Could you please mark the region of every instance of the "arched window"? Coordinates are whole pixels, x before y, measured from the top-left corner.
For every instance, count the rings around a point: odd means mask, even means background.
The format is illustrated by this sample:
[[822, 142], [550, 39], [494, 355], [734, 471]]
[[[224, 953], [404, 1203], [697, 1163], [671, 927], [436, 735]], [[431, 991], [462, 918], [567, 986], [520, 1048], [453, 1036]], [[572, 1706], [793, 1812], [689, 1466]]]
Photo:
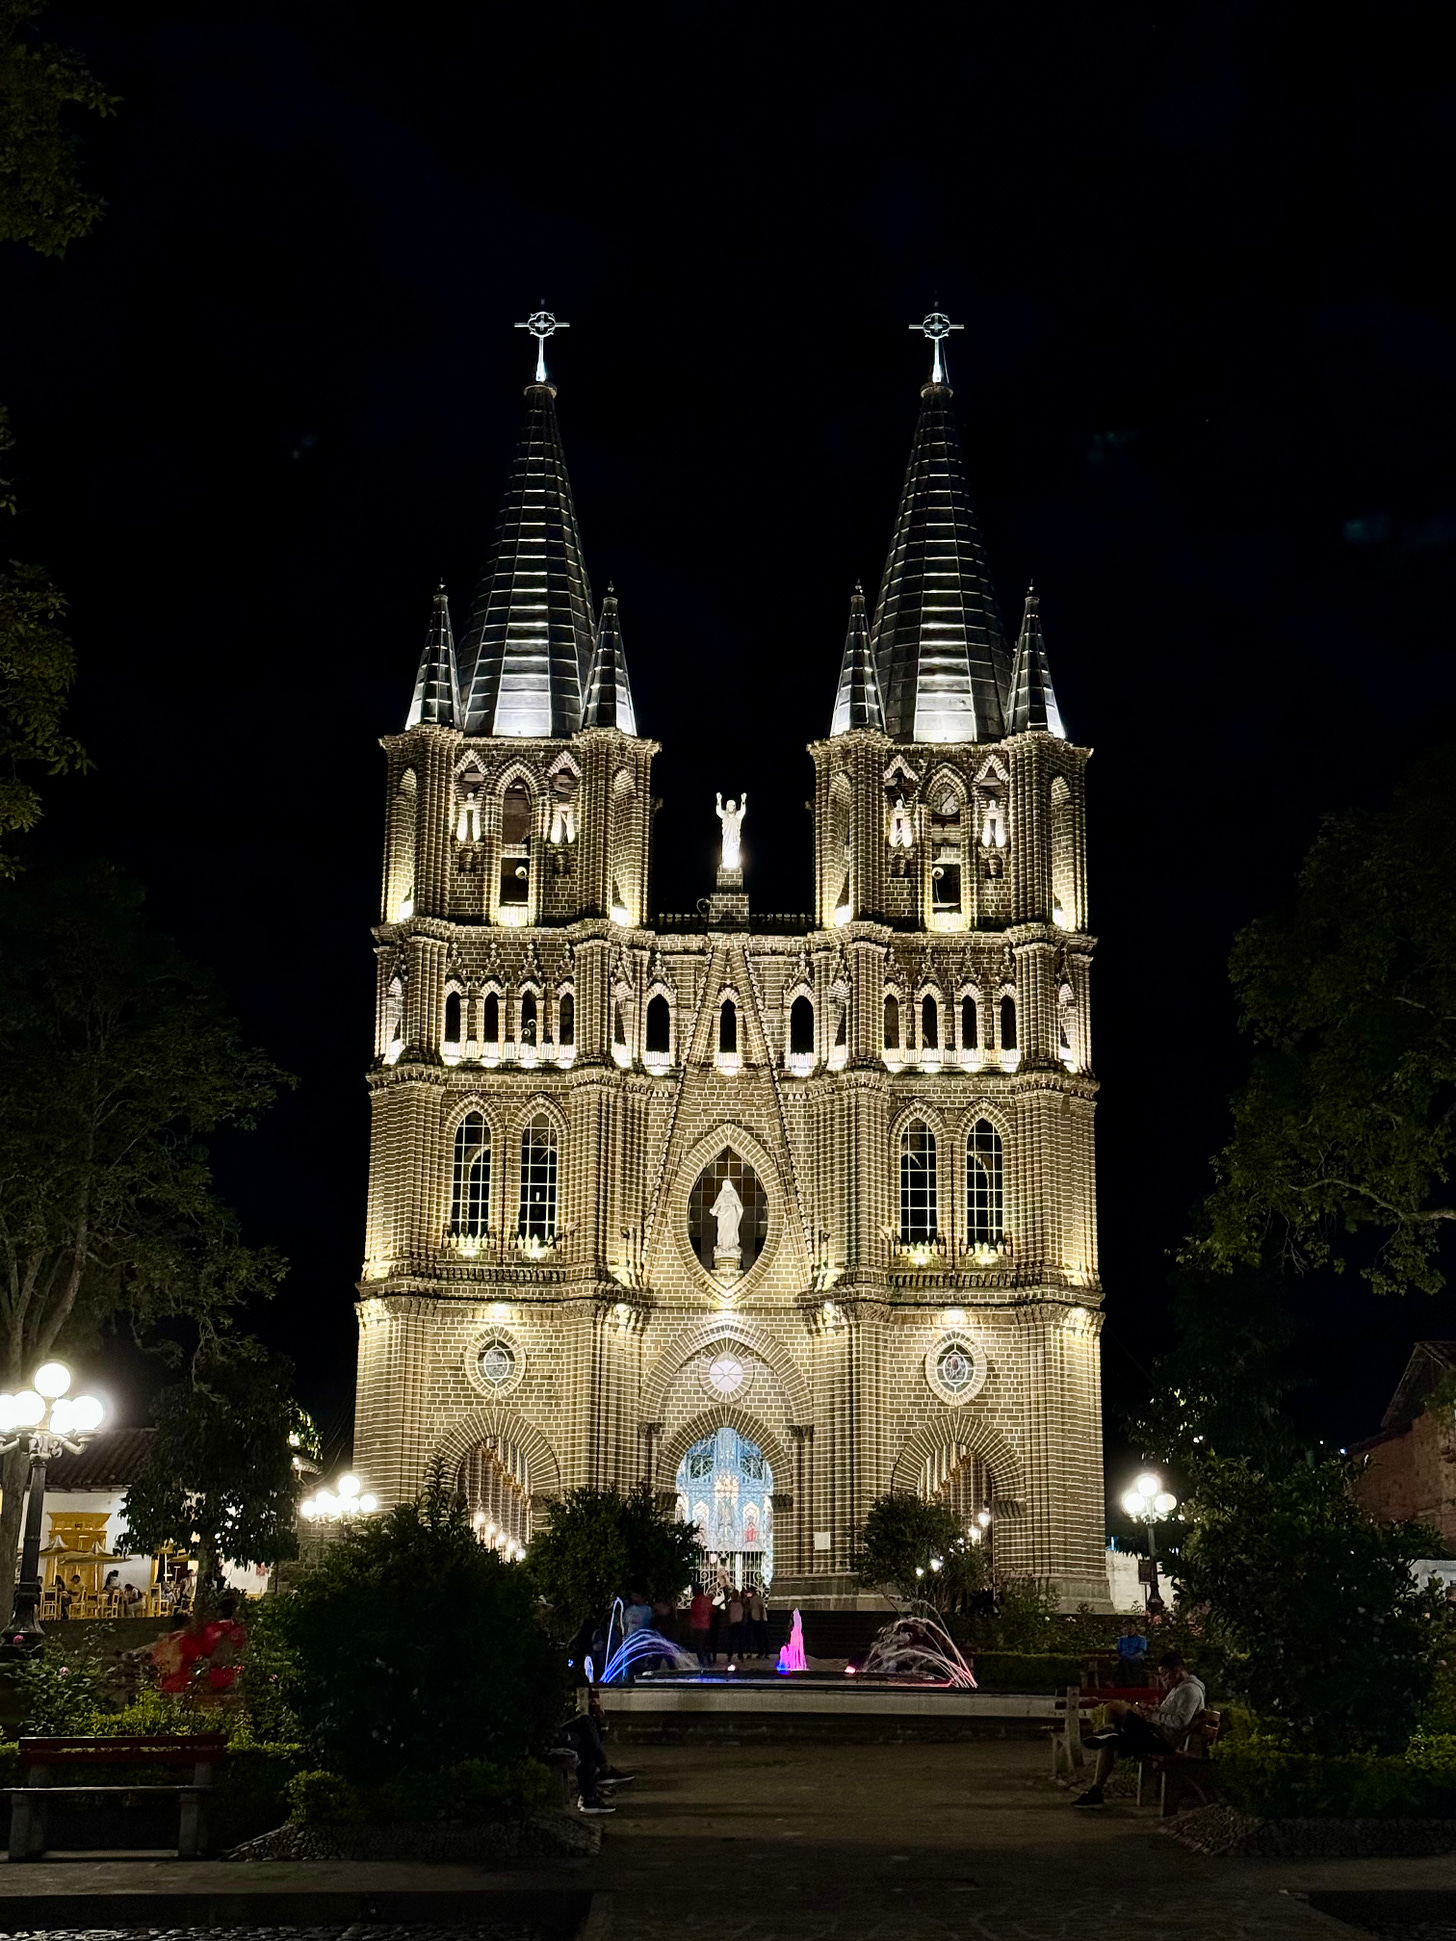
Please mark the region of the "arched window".
[[967, 1204], [968, 1242], [972, 1245], [998, 1245], [1004, 1235], [1002, 1140], [993, 1125], [983, 1119], [977, 1121], [970, 1131], [967, 1147]]
[[457, 1128], [454, 1140], [450, 1228], [453, 1235], [465, 1238], [481, 1238], [487, 1234], [490, 1208], [491, 1152], [489, 1131], [481, 1112], [469, 1112]]
[[1017, 1032], [1016, 1003], [1014, 998], [1008, 995], [1001, 998], [1000, 1005], [1000, 1043], [1002, 1050], [1015, 1050], [1017, 1046]]
[[537, 1040], [538, 1014], [537, 1000], [534, 994], [528, 991], [521, 997], [520, 1010], [519, 1039], [522, 1044], [534, 1045]]
[[574, 1046], [574, 995], [568, 991], [560, 997], [558, 1011], [558, 1038], [561, 1046]]
[[893, 995], [887, 995], [884, 1000], [884, 1020], [883, 1037], [885, 1050], [898, 1050], [900, 1042], [900, 1019], [898, 998]]
[[1074, 995], [1070, 987], [1064, 986], [1059, 993], [1058, 1010], [1058, 1047], [1061, 1054], [1069, 1056], [1073, 1049], [1072, 1039], [1073, 1025]]
[[926, 995], [921, 1001], [921, 1048], [934, 1050], [939, 1047], [938, 1003], [932, 995]]
[[815, 1047], [814, 1007], [808, 995], [799, 995], [793, 1002], [790, 1013], [790, 1052], [796, 1054], [812, 1054]]
[[646, 1013], [646, 1051], [651, 1054], [668, 1055], [671, 1049], [671, 1011], [666, 995], [658, 991], [649, 1001]]
[[502, 841], [500, 880], [500, 900], [503, 905], [525, 905], [529, 900], [529, 845], [532, 816], [531, 795], [523, 782], [515, 781], [503, 792], [501, 821]]
[[934, 1240], [938, 1229], [935, 1135], [923, 1121], [914, 1120], [905, 1127], [900, 1140], [900, 1240], [903, 1245]]
[[720, 1008], [718, 1042], [719, 1053], [736, 1053], [738, 1049], [738, 1032], [737, 1009], [735, 1002], [731, 999], [726, 999]]
[[974, 995], [968, 994], [961, 999], [961, 1015], [960, 1024], [961, 1046], [962, 1050], [973, 1050], [978, 1048], [978, 1025], [977, 1004]]
[[1053, 907], [1053, 922], [1066, 930], [1078, 928], [1077, 914], [1074, 811], [1069, 786], [1064, 776], [1057, 776], [1052, 782], [1050, 794], [1050, 836]]
[[847, 1047], [847, 1034], [848, 1004], [839, 1005], [834, 1044], [836, 1048]]
[[524, 1238], [545, 1243], [555, 1240], [557, 1225], [558, 1142], [554, 1122], [541, 1112], [529, 1122], [522, 1135], [519, 1208], [519, 1231]]
[[444, 1016], [444, 1038], [446, 1043], [458, 1044], [462, 1035], [462, 1002], [460, 994], [452, 991], [446, 996]]
[[405, 1009], [403, 980], [397, 976], [391, 980], [386, 993], [384, 1009], [384, 1024], [385, 1058], [391, 1062], [397, 1060], [403, 1049], [404, 1015]]
[[625, 1005], [621, 999], [614, 1001], [613, 1012], [613, 1044], [625, 1048], [627, 1043]]
[[498, 1045], [500, 1040], [500, 1006], [498, 994], [489, 991], [485, 996], [483, 1004], [482, 1034], [485, 1045]]

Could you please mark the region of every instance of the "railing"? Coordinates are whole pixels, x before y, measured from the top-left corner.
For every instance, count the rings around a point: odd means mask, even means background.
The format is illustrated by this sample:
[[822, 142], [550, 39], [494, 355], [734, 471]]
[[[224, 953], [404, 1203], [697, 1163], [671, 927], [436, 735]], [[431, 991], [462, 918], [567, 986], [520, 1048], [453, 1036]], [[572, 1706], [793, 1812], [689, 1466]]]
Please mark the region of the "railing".
[[[811, 915], [805, 912], [775, 913], [752, 912], [745, 927], [749, 934], [806, 934], [814, 927]], [[653, 919], [652, 928], [660, 932], [679, 931], [704, 932], [712, 928], [707, 909], [688, 912], [662, 912]]]

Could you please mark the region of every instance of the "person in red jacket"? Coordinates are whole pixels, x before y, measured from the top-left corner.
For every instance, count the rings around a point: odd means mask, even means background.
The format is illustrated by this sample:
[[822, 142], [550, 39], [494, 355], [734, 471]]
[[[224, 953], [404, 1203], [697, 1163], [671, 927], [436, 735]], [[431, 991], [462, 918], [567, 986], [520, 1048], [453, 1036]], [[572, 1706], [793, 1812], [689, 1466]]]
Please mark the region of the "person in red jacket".
[[713, 1660], [711, 1648], [711, 1631], [713, 1612], [712, 1601], [700, 1583], [694, 1583], [689, 1610], [689, 1623], [693, 1644], [700, 1666], [709, 1666]]

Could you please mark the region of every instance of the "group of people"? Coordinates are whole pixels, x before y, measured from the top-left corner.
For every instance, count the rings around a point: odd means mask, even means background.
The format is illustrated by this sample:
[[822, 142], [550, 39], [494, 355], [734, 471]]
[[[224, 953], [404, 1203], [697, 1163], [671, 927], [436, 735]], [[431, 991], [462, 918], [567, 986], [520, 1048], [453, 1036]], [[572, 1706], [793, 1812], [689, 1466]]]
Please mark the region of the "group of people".
[[694, 1583], [688, 1613], [691, 1646], [701, 1666], [715, 1666], [721, 1654], [730, 1663], [740, 1658], [762, 1658], [768, 1656], [768, 1610], [761, 1588], [755, 1585], [745, 1590], [726, 1584], [712, 1593], [701, 1583]]

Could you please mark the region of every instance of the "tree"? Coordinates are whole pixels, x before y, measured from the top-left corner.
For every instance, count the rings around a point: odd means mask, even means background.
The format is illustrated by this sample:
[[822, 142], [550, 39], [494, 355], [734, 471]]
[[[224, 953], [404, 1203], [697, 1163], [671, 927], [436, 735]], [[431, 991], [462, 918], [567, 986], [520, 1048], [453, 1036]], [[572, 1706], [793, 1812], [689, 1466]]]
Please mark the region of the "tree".
[[1240, 933], [1230, 971], [1255, 1051], [1250, 1075], [1234, 1100], [1234, 1135], [1220, 1158], [1201, 1249], [1216, 1265], [1258, 1261], [1271, 1244], [1296, 1264], [1345, 1264], [1352, 1237], [1367, 1229], [1378, 1245], [1366, 1274], [1377, 1291], [1438, 1290], [1444, 1282], [1435, 1257], [1456, 1212], [1450, 1182], [1456, 1139], [1456, 750], [1447, 749], [1417, 766], [1382, 813], [1350, 813], [1327, 819], [1306, 859], [1291, 903]]
[[856, 1561], [858, 1576], [868, 1587], [890, 1591], [903, 1600], [923, 1600], [938, 1610], [947, 1610], [964, 1595], [985, 1589], [987, 1576], [982, 1548], [970, 1543], [951, 1509], [908, 1492], [891, 1492], [876, 1498], [867, 1512]]
[[297, 1454], [312, 1443], [311, 1425], [292, 1397], [293, 1365], [249, 1338], [208, 1333], [194, 1356], [187, 1382], [164, 1389], [157, 1406], [157, 1424], [143, 1467], [125, 1498], [126, 1539], [131, 1549], [151, 1554], [169, 1545], [197, 1552], [198, 1610], [211, 1610], [220, 1587], [222, 1559], [241, 1564], [273, 1564], [296, 1556]]
[[1177, 1345], [1154, 1365], [1151, 1397], [1143, 1413], [1130, 1426], [1131, 1437], [1144, 1456], [1191, 1474], [1207, 1456], [1242, 1457], [1268, 1473], [1280, 1473], [1303, 1453], [1288, 1409], [1292, 1397], [1309, 1382], [1298, 1350], [1299, 1332], [1284, 1276], [1276, 1269], [1235, 1266], [1224, 1272], [1195, 1261], [1179, 1267], [1170, 1278], [1171, 1307]]
[[50, 44], [35, 41], [28, 26], [42, 12], [43, 0], [0, 0], [0, 241], [19, 241], [45, 255], [63, 255], [70, 243], [88, 234], [103, 213], [103, 201], [80, 184], [78, 143], [68, 124], [67, 109], [76, 108], [103, 118], [115, 113], [119, 100], [104, 91], [77, 56]]
[[532, 1581], [551, 1610], [553, 1627], [562, 1638], [570, 1635], [588, 1617], [602, 1614], [615, 1596], [639, 1589], [650, 1599], [676, 1599], [693, 1578], [698, 1548], [695, 1530], [658, 1506], [647, 1484], [638, 1485], [628, 1492], [579, 1486], [552, 1507], [546, 1525], [531, 1538], [524, 1563]]
[[[0, 571], [0, 838], [33, 828], [41, 813], [39, 792], [22, 771], [39, 766], [52, 775], [89, 766], [80, 744], [62, 732], [63, 709], [76, 672], [73, 645], [59, 623], [65, 609], [64, 598], [39, 567], [13, 561]], [[5, 410], [0, 404], [0, 454], [13, 444]], [[16, 859], [0, 847], [0, 878], [16, 874]], [[15, 511], [14, 496], [0, 478], [0, 510]]]
[[1292, 1749], [1328, 1753], [1402, 1750], [1431, 1689], [1443, 1626], [1437, 1603], [1411, 1576], [1411, 1561], [1434, 1552], [1435, 1534], [1414, 1523], [1378, 1523], [1350, 1494], [1346, 1466], [1340, 1462], [1298, 1463], [1278, 1479], [1263, 1475], [1244, 1459], [1209, 1458], [1202, 1464], [1187, 1509], [1190, 1524], [1177, 1569], [1181, 1605], [1190, 1607], [1211, 1649], [1221, 1657], [1223, 1679]]
[[349, 1526], [289, 1596], [279, 1599], [270, 1624], [285, 1648], [282, 1688], [311, 1748], [327, 1768], [356, 1783], [377, 1785], [402, 1772], [432, 1773], [474, 1757], [510, 1765], [544, 1744], [560, 1718], [566, 1667], [541, 1626], [528, 1573], [475, 1539], [461, 1503], [437, 1466], [419, 1499]]
[[[248, 1297], [272, 1291], [283, 1270], [278, 1257], [241, 1246], [233, 1219], [214, 1196], [204, 1138], [219, 1126], [251, 1126], [285, 1077], [262, 1053], [249, 1049], [213, 985], [147, 923], [139, 889], [111, 866], [95, 865], [75, 873], [29, 879], [0, 899], [0, 1382], [14, 1390], [60, 1343], [84, 1341], [105, 1319], [121, 1312], [139, 1329], [168, 1317], [187, 1316], [204, 1334]], [[11, 1455], [0, 1478], [0, 1607], [8, 1610], [23, 1485], [23, 1458]]]

